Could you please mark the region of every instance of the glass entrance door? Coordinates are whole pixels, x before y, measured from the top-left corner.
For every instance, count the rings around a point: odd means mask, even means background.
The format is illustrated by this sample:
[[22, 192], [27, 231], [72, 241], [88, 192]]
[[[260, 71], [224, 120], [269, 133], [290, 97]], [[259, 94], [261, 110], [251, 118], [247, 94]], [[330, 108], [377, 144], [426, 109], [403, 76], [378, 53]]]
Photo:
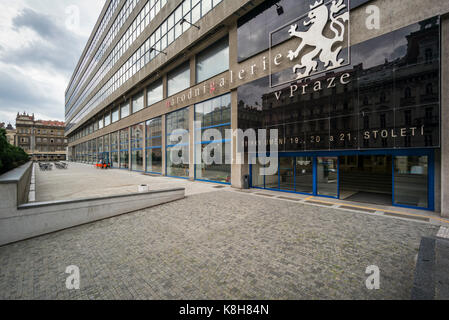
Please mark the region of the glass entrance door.
[[280, 158], [279, 165], [279, 172], [280, 170], [279, 179], [279, 188], [282, 190], [291, 191], [295, 191], [295, 180], [294, 159], [296, 158], [289, 157], [287, 158]]
[[324, 196], [339, 198], [338, 173], [338, 157], [317, 157], [316, 174], [316, 179], [317, 195]]
[[394, 201], [395, 205], [413, 207], [428, 208], [429, 206], [428, 193], [428, 167], [429, 161], [428, 156], [396, 156], [394, 163]]
[[295, 192], [301, 193], [312, 194], [314, 189], [313, 186], [313, 157], [296, 157], [295, 180]]

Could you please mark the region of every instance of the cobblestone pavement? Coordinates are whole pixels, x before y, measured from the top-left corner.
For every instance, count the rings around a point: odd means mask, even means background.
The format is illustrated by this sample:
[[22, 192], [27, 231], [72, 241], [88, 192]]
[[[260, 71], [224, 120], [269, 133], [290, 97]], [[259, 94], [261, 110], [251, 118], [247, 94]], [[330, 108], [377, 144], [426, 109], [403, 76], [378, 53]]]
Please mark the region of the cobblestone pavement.
[[[86, 225], [6, 246], [0, 248], [0, 299], [410, 299], [416, 257], [421, 237], [436, 235], [438, 226], [313, 206], [223, 190], [216, 192], [190, 196], [183, 200]], [[65, 270], [70, 264], [80, 267], [81, 279], [81, 290], [70, 291], [65, 288], [66, 277]], [[379, 266], [381, 273], [380, 290], [367, 291], [365, 269], [371, 265]]]

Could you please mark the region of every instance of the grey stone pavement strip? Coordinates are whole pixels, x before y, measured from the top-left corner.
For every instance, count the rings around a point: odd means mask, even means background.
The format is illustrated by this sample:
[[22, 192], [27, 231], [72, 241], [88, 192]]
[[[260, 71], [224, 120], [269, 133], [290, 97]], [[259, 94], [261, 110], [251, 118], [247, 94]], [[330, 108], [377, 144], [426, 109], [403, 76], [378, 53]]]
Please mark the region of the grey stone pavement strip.
[[[192, 195], [182, 200], [5, 246], [0, 248], [0, 299], [410, 299], [417, 253], [422, 236], [435, 236], [439, 230], [438, 226], [422, 223], [356, 213], [263, 197], [254, 198], [243, 193], [220, 190], [215, 192]], [[65, 289], [65, 268], [70, 265], [79, 266], [81, 275], [81, 289], [73, 291]], [[380, 290], [367, 290], [365, 270], [369, 265], [378, 265], [381, 271]]]
[[441, 226], [437, 234], [437, 238], [438, 237], [449, 239], [449, 228]]

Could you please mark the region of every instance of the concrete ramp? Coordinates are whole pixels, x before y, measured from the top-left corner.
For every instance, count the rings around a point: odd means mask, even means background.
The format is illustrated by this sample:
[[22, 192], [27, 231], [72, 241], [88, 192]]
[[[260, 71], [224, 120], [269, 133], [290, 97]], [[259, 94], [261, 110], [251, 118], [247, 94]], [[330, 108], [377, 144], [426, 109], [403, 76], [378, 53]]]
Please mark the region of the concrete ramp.
[[27, 164], [0, 178], [0, 246], [10, 243], [76, 226], [111, 217], [143, 209], [185, 198], [185, 188], [177, 188], [165, 189], [140, 193], [131, 193], [110, 196], [35, 203], [24, 203], [29, 189], [31, 165]]

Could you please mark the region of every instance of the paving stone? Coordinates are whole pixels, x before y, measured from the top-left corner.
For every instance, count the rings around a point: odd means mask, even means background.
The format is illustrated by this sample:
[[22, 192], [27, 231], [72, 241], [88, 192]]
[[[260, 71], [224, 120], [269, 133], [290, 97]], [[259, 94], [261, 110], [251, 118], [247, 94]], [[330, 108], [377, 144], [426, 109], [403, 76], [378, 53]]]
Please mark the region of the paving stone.
[[[369, 215], [285, 201], [273, 198], [254, 196], [226, 190], [219, 190], [214, 192], [192, 195], [180, 201], [85, 225], [6, 246], [0, 247], [0, 299], [410, 299], [413, 282], [416, 256], [422, 236], [435, 236], [439, 230], [438, 226], [403, 220]], [[81, 290], [66, 290], [65, 282], [68, 275], [64, 272], [69, 265], [79, 266], [81, 275]], [[381, 272], [381, 289], [371, 291], [366, 288], [366, 267], [377, 264]]]

